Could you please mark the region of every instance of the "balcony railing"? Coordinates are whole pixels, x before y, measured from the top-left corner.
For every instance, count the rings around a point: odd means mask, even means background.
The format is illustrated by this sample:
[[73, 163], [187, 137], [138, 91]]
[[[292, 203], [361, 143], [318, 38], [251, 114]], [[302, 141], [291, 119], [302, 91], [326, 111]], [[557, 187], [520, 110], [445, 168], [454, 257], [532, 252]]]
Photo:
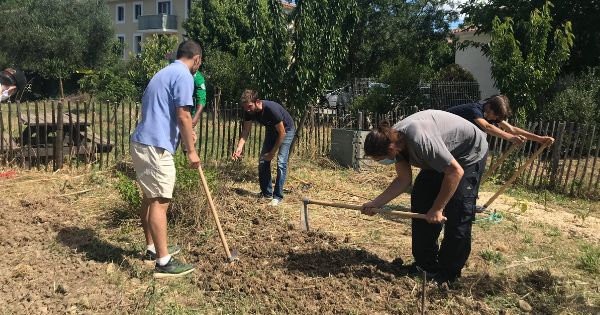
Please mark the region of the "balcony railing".
[[141, 31], [165, 31], [165, 32], [177, 30], [177, 15], [144, 15], [138, 17], [138, 30]]

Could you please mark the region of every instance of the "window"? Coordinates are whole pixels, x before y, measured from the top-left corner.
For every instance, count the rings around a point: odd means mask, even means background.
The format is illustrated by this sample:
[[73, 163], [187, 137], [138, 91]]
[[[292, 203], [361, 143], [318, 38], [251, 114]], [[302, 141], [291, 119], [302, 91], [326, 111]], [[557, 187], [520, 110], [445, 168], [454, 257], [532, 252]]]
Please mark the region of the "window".
[[134, 46], [134, 53], [136, 54], [140, 54], [142, 51], [142, 35], [136, 34], [134, 36], [133, 48]]
[[171, 1], [157, 1], [157, 14], [162, 15], [171, 15]]
[[138, 21], [139, 16], [143, 15], [143, 10], [142, 3], [140, 2], [138, 3], [134, 3], [133, 8], [134, 8], [133, 13], [133, 21], [136, 22]]
[[118, 37], [117, 38], [119, 43], [119, 47], [121, 58], [124, 58], [125, 56], [125, 36], [124, 34], [120, 34], [116, 36]]
[[125, 19], [125, 5], [117, 5], [116, 8], [116, 22], [119, 23], [124, 23]]

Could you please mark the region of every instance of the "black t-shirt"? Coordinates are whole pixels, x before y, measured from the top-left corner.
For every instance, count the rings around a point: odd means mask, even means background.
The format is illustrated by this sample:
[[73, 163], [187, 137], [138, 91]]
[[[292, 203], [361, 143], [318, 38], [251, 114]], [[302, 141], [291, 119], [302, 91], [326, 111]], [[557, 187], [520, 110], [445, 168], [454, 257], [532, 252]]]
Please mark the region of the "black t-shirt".
[[289, 113], [279, 104], [275, 102], [266, 100], [262, 100], [263, 110], [258, 113], [251, 113], [245, 112], [244, 117], [244, 121], [250, 121], [254, 120], [267, 127], [268, 128], [273, 128], [279, 123], [283, 121], [284, 126], [286, 131], [292, 130], [295, 128], [293, 119]]
[[[459, 116], [463, 118], [476, 125], [479, 129], [483, 129], [475, 121], [475, 119], [485, 119], [484, 114], [484, 104], [477, 102], [475, 103], [469, 103], [452, 107], [446, 110], [446, 111]], [[487, 121], [488, 123], [496, 125], [498, 122]]]

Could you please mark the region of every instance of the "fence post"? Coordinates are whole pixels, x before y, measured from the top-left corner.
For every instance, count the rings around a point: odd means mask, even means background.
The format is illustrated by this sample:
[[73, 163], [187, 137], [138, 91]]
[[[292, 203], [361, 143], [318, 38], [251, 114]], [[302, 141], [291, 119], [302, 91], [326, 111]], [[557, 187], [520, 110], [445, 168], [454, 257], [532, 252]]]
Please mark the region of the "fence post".
[[61, 100], [57, 105], [57, 126], [56, 137], [54, 145], [54, 171], [60, 170], [63, 166], [63, 159], [64, 161], [63, 152], [63, 104]]
[[362, 111], [358, 111], [358, 129], [361, 130], [363, 130], [364, 125], [363, 127], [364, 121], [363, 113]]
[[551, 157], [550, 174], [550, 183], [551, 187], [555, 187], [558, 173], [558, 167], [561, 153], [561, 149], [563, 140], [566, 123], [563, 122], [559, 124], [556, 136], [556, 140], [553, 149]]

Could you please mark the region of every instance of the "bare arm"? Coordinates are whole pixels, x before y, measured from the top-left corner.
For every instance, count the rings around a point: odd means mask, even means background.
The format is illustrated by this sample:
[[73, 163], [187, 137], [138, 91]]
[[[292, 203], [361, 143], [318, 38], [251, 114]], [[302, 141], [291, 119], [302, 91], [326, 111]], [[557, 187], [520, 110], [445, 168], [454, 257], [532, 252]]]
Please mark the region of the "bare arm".
[[489, 123], [485, 119], [477, 118], [473, 121], [482, 128], [482, 130], [488, 134], [510, 141], [514, 143], [523, 143], [524, 139], [515, 134], [513, 134], [506, 132], [499, 128]]
[[250, 133], [252, 126], [253, 121], [244, 121], [241, 134], [240, 137], [237, 148], [232, 157], [234, 159], [240, 158], [246, 141]]
[[192, 119], [189, 111], [189, 107], [176, 107], [176, 113], [178, 126], [181, 133], [181, 137], [185, 146], [190, 164], [190, 168], [198, 168], [200, 164], [200, 161], [195, 148], [194, 144], [195, 140], [194, 137], [195, 137], [192, 126]]
[[443, 223], [443, 211], [447, 204], [454, 194], [464, 174], [464, 170], [458, 163], [456, 160], [452, 160], [451, 164], [444, 170], [444, 176], [440, 190], [434, 202], [432, 207], [427, 214], [427, 221], [432, 224], [437, 223]]
[[549, 142], [550, 144], [554, 142], [554, 138], [547, 136], [540, 136], [532, 133], [520, 128], [510, 125], [507, 121], [503, 121], [499, 123], [499, 124], [501, 128], [512, 134], [522, 136], [529, 140], [535, 141], [541, 143], [545, 143]]
[[192, 125], [195, 129], [195, 127], [199, 121], [204, 107], [198, 104], [196, 112], [192, 120]]
[[398, 161], [395, 165], [397, 176], [383, 192], [377, 197], [373, 201], [363, 204], [363, 208], [362, 213], [370, 215], [376, 214], [370, 210], [372, 209], [381, 207], [389, 202], [404, 192], [408, 189], [412, 182], [412, 170], [409, 164], [405, 161]]

